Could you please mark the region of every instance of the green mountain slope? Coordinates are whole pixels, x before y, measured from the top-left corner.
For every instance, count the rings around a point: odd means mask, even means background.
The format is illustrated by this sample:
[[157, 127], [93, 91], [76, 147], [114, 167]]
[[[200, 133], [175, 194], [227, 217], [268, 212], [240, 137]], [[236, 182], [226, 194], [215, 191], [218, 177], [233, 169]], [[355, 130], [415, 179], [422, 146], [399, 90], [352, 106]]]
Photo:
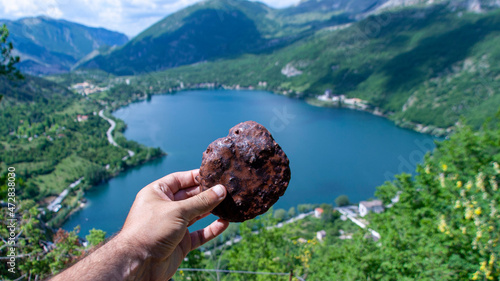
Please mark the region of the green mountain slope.
[[[235, 0], [210, 0], [196, 4], [171, 15], [147, 29], [124, 46], [108, 54], [98, 56], [81, 65], [82, 68], [98, 68], [114, 74], [125, 75], [162, 70], [179, 66], [222, 58], [229, 58], [249, 53], [259, 54], [269, 52], [287, 45], [310, 35], [316, 30], [329, 26], [333, 26], [353, 21], [355, 12], [372, 9], [384, 1], [368, 0], [361, 0], [339, 3], [329, 0], [312, 0], [301, 3], [296, 6], [284, 9], [274, 9], [258, 2]], [[351, 9], [354, 5], [360, 9]]]
[[260, 9], [261, 5], [252, 3], [251, 7], [253, 10], [244, 12], [244, 7], [234, 0], [234, 5], [217, 5], [219, 2], [204, 3], [196, 5], [187, 10], [182, 11], [156, 24], [141, 34], [122, 48], [117, 50], [106, 56], [99, 56], [84, 64], [84, 67], [97, 67], [112, 73], [123, 74], [132, 74], [138, 72], [148, 72], [211, 59], [216, 57], [237, 55], [259, 49], [266, 41], [255, 22], [247, 14], [257, 17], [266, 10]]
[[[184, 87], [196, 87], [200, 83], [214, 82], [220, 85], [234, 85], [258, 87], [259, 82], [267, 82], [264, 88], [308, 98], [322, 95], [329, 88], [333, 94], [360, 98], [369, 102], [372, 108], [388, 115], [403, 126], [412, 126], [409, 122], [444, 127], [452, 126], [463, 116], [477, 126], [500, 107], [500, 67], [500, 10], [479, 14], [462, 11], [450, 12], [447, 6], [439, 5], [423, 8], [402, 10], [373, 16], [344, 28], [326, 28], [305, 39], [269, 54], [251, 55], [182, 67], [137, 78], [137, 84], [152, 85], [160, 90], [178, 87], [182, 81]], [[294, 74], [290, 69], [298, 70]]]
[[122, 45], [128, 41], [128, 38], [123, 34], [111, 31], [101, 28], [93, 28], [70, 22], [63, 20], [57, 20], [42, 16], [33, 18], [25, 18], [14, 21], [4, 20], [0, 20], [0, 24], [6, 24], [10, 32], [10, 40], [13, 42], [16, 54], [20, 56], [22, 61], [18, 66], [23, 72], [34, 74], [49, 74], [69, 71], [72, 65], [85, 56], [95, 50], [107, 46]]

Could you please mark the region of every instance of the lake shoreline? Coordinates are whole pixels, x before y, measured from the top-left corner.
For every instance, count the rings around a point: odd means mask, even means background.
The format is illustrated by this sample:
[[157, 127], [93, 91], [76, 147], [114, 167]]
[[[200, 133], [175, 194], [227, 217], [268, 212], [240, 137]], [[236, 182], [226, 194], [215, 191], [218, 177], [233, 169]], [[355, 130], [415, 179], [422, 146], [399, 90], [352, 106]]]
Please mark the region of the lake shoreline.
[[362, 111], [370, 113], [376, 116], [380, 116], [385, 118], [393, 122], [397, 126], [403, 128], [412, 130], [423, 134], [427, 134], [438, 137], [446, 137], [453, 133], [455, 127], [441, 128], [430, 125], [426, 126], [427, 125], [407, 121], [405, 122], [398, 120], [394, 120], [390, 118], [391, 115], [382, 113], [378, 107], [373, 107], [368, 105], [367, 107], [361, 107], [354, 105], [349, 105], [345, 104], [339, 105], [339, 103], [324, 101], [320, 100], [316, 98], [304, 98], [305, 102], [313, 106], [335, 108], [345, 108], [353, 110]]
[[85, 197], [85, 192], [93, 190], [99, 185], [108, 181], [118, 176], [122, 173], [145, 164], [163, 157], [167, 156], [167, 153], [163, 152], [160, 155], [150, 158], [144, 161], [139, 162], [134, 165], [130, 165], [126, 168], [122, 170], [114, 172], [106, 176], [103, 180], [98, 183], [94, 185], [82, 185], [82, 188], [73, 191], [70, 193], [74, 196], [74, 192], [78, 193], [78, 190], [82, 190], [83, 194], [81, 198], [77, 198], [77, 203], [72, 206], [67, 206], [68, 208], [62, 219], [58, 217], [57, 211], [55, 216], [50, 220], [45, 223], [50, 224], [54, 220], [58, 221], [50, 226], [54, 229], [61, 228], [68, 220], [73, 214], [79, 211], [84, 208], [87, 204], [87, 200]]
[[[234, 90], [238, 91], [242, 90], [253, 91], [266, 91], [278, 95], [301, 100], [310, 105], [314, 106], [332, 108], [345, 108], [353, 110], [367, 112], [374, 115], [383, 117], [389, 120], [399, 127], [412, 130], [422, 134], [426, 134], [438, 137], [447, 137], [454, 132], [454, 127], [442, 128], [431, 125], [426, 125], [409, 121], [391, 119], [391, 114], [384, 114], [378, 107], [374, 107], [367, 102], [366, 107], [359, 107], [355, 105], [341, 104], [319, 100], [317, 97], [303, 96], [301, 94], [288, 91], [280, 91], [280, 90], [263, 87], [242, 87], [238, 85], [229, 86], [227, 85], [219, 85], [216, 83], [202, 83], [191, 86], [189, 84], [182, 87], [176, 87], [160, 92], [150, 93], [154, 95], [174, 94], [178, 92], [197, 90]], [[147, 99], [145, 98], [130, 101], [128, 104]]]

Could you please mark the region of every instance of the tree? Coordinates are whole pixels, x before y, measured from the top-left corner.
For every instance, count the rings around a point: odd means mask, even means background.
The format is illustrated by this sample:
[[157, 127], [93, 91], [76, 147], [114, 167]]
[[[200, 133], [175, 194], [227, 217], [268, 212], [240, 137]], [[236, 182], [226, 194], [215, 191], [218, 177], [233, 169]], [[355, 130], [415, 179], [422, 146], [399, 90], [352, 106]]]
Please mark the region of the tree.
[[[0, 76], [0, 77], [5, 76], [12, 78], [22, 79], [23, 77], [21, 73], [14, 67], [21, 59], [17, 56], [11, 56], [11, 52], [13, 48], [13, 44], [10, 42], [6, 42], [9, 35], [9, 32], [5, 24], [0, 28]], [[0, 94], [0, 102], [3, 96]]]
[[331, 204], [327, 204], [325, 203], [320, 205], [321, 206], [319, 207], [323, 209], [323, 212], [321, 216], [321, 220], [325, 222], [330, 222], [334, 220], [335, 218], [333, 215], [333, 208]]
[[103, 167], [95, 165], [92, 165], [86, 169], [84, 173], [84, 177], [89, 184], [91, 185], [95, 185], [99, 183], [105, 179], [107, 174], [105, 169]]
[[[287, 272], [298, 267], [300, 262], [297, 256], [301, 254], [298, 250], [299, 245], [293, 243], [292, 239], [283, 239], [286, 233], [283, 228], [277, 228], [267, 229], [266, 225], [273, 224], [274, 220], [271, 214], [267, 214], [260, 217], [261, 222], [259, 228], [257, 229], [258, 233], [252, 233], [252, 229], [248, 227], [248, 221], [240, 224], [240, 233], [243, 239], [238, 243], [234, 244], [231, 248], [223, 252], [221, 256], [221, 264], [225, 264], [224, 269], [233, 270], [272, 272], [276, 273]], [[276, 280], [276, 281], [283, 280], [283, 277], [279, 276], [239, 274], [230, 274], [221, 280], [251, 281]]]
[[283, 209], [277, 209], [274, 213], [274, 218], [281, 222], [281, 221], [285, 220], [287, 215], [287, 211]]
[[299, 204], [297, 207], [298, 212], [301, 213], [305, 213], [312, 210], [315, 207], [311, 204]]
[[[204, 261], [205, 259], [203, 254], [200, 249], [196, 249], [190, 252], [189, 252], [187, 256], [181, 264], [180, 268], [199, 269], [203, 268]], [[198, 271], [183, 271], [181, 270], [176, 273], [175, 280], [184, 280], [197, 281], [210, 280], [209, 276], [206, 272]]]
[[348, 196], [344, 195], [339, 195], [335, 200], [335, 205], [336, 203], [337, 207], [341, 207], [349, 205], [350, 203]]
[[97, 246], [103, 242], [105, 241], [106, 232], [102, 230], [98, 230], [94, 228], [90, 230], [88, 235], [85, 236], [86, 240], [89, 242], [89, 246]]
[[294, 207], [290, 207], [290, 209], [288, 211], [288, 217], [291, 218], [295, 217], [296, 215], [296, 211]]
[[0, 60], [0, 76], [12, 76], [20, 79], [23, 77], [19, 71], [15, 68], [15, 64], [20, 63], [20, 58], [17, 56], [13, 56], [11, 53], [13, 49], [13, 45], [11, 42], [7, 42], [8, 36], [9, 36], [9, 32], [5, 24], [0, 28], [0, 51], [1, 55]]

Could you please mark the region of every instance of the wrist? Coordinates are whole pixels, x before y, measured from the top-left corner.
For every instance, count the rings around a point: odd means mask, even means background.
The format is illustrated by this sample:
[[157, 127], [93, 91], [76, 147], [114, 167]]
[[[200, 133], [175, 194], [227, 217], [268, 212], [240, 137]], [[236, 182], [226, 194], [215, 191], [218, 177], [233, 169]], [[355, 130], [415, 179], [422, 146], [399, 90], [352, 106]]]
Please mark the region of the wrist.
[[147, 251], [143, 249], [134, 243], [134, 240], [130, 239], [124, 234], [120, 233], [110, 240], [105, 246], [114, 249], [122, 260], [121, 264], [123, 265], [122, 271], [124, 280], [147, 280], [147, 276], [149, 271], [150, 261], [150, 257]]

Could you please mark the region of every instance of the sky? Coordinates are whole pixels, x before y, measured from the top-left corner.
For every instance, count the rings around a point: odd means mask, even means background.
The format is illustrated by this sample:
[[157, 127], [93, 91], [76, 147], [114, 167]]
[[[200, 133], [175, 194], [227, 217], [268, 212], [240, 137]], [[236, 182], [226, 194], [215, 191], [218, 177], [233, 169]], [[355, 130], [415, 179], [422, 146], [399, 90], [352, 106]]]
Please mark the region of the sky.
[[[0, 19], [5, 19], [14, 20], [19, 18], [43, 15], [59, 19], [63, 19], [94, 27], [100, 27], [124, 33], [129, 37], [133, 37], [145, 29], [166, 16], [176, 11], [200, 1], [201, 0], [0, 0]], [[279, 8], [289, 6], [298, 3], [300, 0], [259, 0], [272, 7]]]

